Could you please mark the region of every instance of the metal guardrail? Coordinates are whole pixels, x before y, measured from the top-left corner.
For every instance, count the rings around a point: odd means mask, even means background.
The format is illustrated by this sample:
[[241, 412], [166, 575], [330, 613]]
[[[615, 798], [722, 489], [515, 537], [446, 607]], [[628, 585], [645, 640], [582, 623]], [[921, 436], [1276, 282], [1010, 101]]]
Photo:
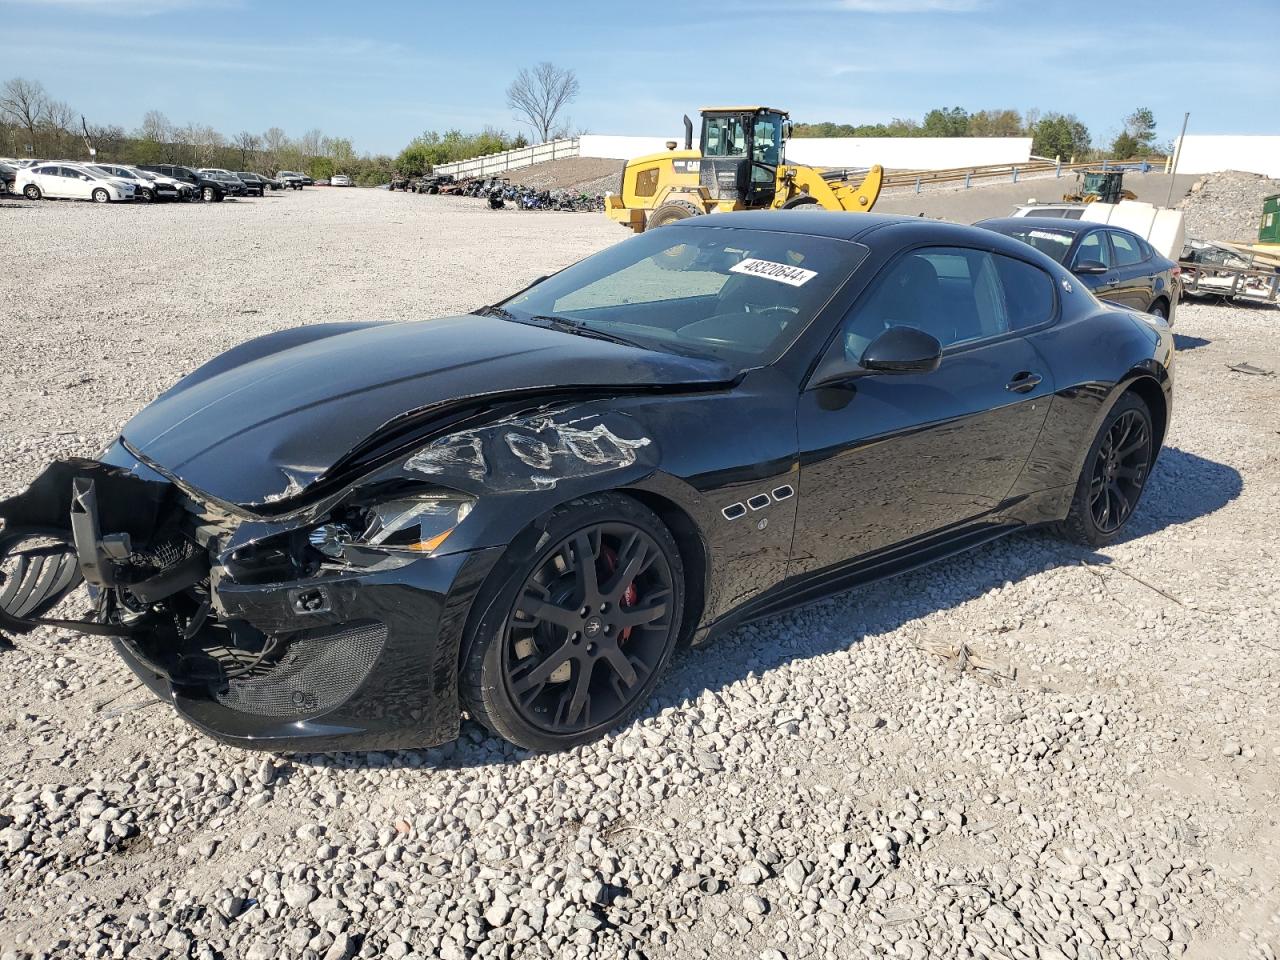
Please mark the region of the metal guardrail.
[[434, 173], [451, 175], [458, 178], [487, 176], [543, 162], [580, 155], [580, 143], [578, 138], [566, 138], [457, 162], [435, 165]]
[[967, 189], [976, 180], [1005, 179], [1016, 183], [1023, 176], [1052, 173], [1059, 177], [1065, 172], [1087, 169], [1119, 169], [1145, 171], [1168, 168], [1167, 157], [1148, 157], [1122, 161], [1110, 160], [1070, 163], [1033, 160], [1018, 164], [1002, 164], [929, 170], [894, 171], [886, 174], [883, 181], [883, 188], [907, 187], [914, 186], [917, 193], [926, 184], [963, 183]]

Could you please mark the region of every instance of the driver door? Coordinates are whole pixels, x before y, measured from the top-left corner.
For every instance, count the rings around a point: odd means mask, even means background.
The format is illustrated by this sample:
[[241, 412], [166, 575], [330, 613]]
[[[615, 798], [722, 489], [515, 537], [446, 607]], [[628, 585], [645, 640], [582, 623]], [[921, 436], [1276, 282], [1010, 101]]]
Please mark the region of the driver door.
[[963, 527], [998, 509], [1018, 478], [1046, 418], [1053, 386], [1048, 366], [1018, 330], [1051, 320], [1057, 301], [1050, 276], [1022, 261], [962, 247], [922, 247], [908, 252], [884, 271], [853, 307], [829, 351], [842, 351], [851, 363], [860, 359], [868, 344], [891, 326], [912, 326], [936, 336], [945, 351], [939, 368], [926, 374], [866, 374], [841, 387], [810, 387], [799, 398], [800, 499], [790, 575], [812, 572], [954, 527]]

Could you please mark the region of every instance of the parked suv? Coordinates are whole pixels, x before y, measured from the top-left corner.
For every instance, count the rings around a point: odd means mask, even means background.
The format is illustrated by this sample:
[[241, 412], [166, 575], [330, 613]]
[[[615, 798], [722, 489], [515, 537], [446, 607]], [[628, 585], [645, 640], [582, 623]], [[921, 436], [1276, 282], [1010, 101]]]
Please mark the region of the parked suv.
[[250, 172], [234, 172], [236, 177], [245, 183], [249, 191], [260, 197], [265, 196], [266, 191], [270, 184], [270, 181], [256, 173]]
[[227, 194], [227, 185], [219, 180], [205, 176], [188, 167], [172, 164], [139, 164], [139, 169], [163, 175], [191, 185], [201, 199], [207, 202], [221, 202]]
[[276, 175], [276, 179], [280, 181], [285, 188], [291, 188], [297, 190], [301, 190], [306, 179], [303, 174], [293, 171], [281, 170]]
[[240, 196], [248, 195], [251, 191], [246, 183], [228, 170], [221, 168], [200, 168], [199, 172], [204, 175], [219, 180], [225, 184], [225, 189], [229, 195]]
[[17, 171], [15, 189], [31, 200], [38, 200], [43, 197], [92, 200], [99, 203], [133, 200], [135, 191], [132, 183], [99, 172], [86, 165], [66, 162], [36, 164]]

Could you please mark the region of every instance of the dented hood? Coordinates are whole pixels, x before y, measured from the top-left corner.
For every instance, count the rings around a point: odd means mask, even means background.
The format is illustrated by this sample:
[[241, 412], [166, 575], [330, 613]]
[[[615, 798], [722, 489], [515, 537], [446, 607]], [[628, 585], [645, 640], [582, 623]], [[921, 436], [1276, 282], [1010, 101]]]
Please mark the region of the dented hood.
[[663, 387], [704, 387], [731, 381], [734, 372], [726, 364], [621, 345], [490, 317], [471, 315], [418, 322], [311, 326], [264, 337], [235, 348], [189, 375], [134, 417], [123, 429], [123, 439], [149, 462], [192, 487], [229, 503], [254, 508], [300, 495], [353, 450], [396, 421], [437, 410], [444, 412], [487, 397], [605, 387], [623, 392]]

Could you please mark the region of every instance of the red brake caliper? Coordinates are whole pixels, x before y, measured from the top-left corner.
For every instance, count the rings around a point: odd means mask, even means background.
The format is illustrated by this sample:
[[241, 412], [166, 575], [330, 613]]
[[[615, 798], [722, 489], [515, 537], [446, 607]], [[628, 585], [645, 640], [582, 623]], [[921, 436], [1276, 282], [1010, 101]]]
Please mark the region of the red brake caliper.
[[[609, 577], [616, 570], [617, 559], [616, 552], [607, 546], [602, 546], [601, 555], [602, 564], [606, 568], [600, 573], [601, 579]], [[634, 607], [638, 599], [638, 592], [633, 580], [623, 592], [621, 599], [620, 606], [624, 608]], [[619, 632], [619, 642], [626, 642], [629, 638], [633, 628], [628, 627]]]

